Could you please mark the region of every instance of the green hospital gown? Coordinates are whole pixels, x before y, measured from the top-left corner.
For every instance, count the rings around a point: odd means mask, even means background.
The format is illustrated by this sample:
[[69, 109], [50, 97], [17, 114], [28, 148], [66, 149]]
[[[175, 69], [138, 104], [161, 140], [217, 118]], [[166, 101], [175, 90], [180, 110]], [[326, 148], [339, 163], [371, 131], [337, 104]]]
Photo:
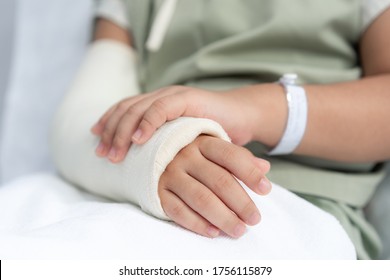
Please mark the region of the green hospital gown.
[[[157, 0], [126, 0], [132, 34], [139, 57], [139, 77], [142, 88], [146, 92], [169, 85], [180, 84], [202, 88], [222, 90], [257, 83], [275, 82], [284, 73], [291, 72], [299, 74], [299, 83], [325, 84], [359, 79], [362, 73], [358, 57], [357, 46], [362, 30], [360, 0], [293, 0], [179, 0], [160, 49], [155, 52], [150, 52], [144, 47], [155, 17], [162, 2]], [[284, 157], [269, 157], [272, 165], [269, 179], [289, 189], [326, 211], [334, 215], [341, 223], [355, 245], [359, 259], [375, 258], [380, 248], [380, 241], [375, 231], [365, 219], [362, 210], [373, 194], [384, 173], [377, 163], [354, 164], [326, 161], [321, 159], [289, 155]], [[266, 158], [266, 149], [259, 143], [249, 143], [248, 148], [258, 156]]]

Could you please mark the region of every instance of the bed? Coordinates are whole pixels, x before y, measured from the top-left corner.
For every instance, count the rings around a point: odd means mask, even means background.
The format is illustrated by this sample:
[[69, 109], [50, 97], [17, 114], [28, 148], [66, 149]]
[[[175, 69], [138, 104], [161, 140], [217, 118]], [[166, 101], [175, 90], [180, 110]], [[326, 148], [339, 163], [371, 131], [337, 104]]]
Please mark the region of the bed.
[[[50, 157], [48, 146], [48, 130], [54, 114], [73, 79], [86, 50], [91, 29], [93, 6], [91, 0], [18, 0], [15, 6], [14, 26], [6, 25], [14, 39], [7, 41], [13, 48], [2, 46], [1, 52], [12, 49], [11, 63], [1, 65], [11, 70], [1, 72], [7, 74], [7, 88], [1, 92], [0, 161], [0, 258], [20, 259], [25, 258], [159, 259], [354, 259], [356, 255], [352, 244], [338, 222], [331, 216], [277, 185], [269, 196], [259, 197], [248, 192], [261, 210], [263, 219], [259, 225], [250, 228], [242, 238], [234, 240], [225, 236], [214, 239], [199, 236], [172, 223], [157, 219], [146, 214], [137, 206], [127, 203], [119, 203], [84, 192], [59, 176]], [[386, 241], [389, 225], [388, 208], [379, 207], [390, 194], [386, 181], [380, 189], [376, 201], [382, 202], [369, 205], [368, 213]], [[388, 247], [384, 247], [383, 258], [389, 258]], [[13, 5], [11, 0], [0, 5]], [[7, 12], [2, 8], [0, 15]]]

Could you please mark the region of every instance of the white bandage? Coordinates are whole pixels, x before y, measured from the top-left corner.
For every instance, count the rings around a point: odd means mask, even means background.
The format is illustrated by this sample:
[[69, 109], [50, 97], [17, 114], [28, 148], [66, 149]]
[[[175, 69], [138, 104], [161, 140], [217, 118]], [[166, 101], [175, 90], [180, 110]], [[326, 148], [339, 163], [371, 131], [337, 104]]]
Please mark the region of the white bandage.
[[286, 92], [286, 96], [288, 107], [288, 118], [286, 127], [283, 135], [280, 141], [276, 147], [267, 154], [271, 155], [275, 155], [290, 154], [297, 148], [301, 141], [304, 135], [306, 127], [307, 121], [307, 114], [308, 108], [305, 90], [301, 87], [296, 85], [297, 74], [285, 74], [279, 81], [284, 87]]
[[169, 219], [163, 211], [157, 191], [159, 179], [166, 167], [179, 151], [194, 140], [199, 134], [207, 134], [229, 140], [221, 126], [211, 120], [190, 118], [181, 118], [163, 125], [145, 145], [132, 145], [124, 161], [118, 164], [112, 164], [105, 158], [97, 158], [94, 151], [100, 139], [90, 132], [91, 127], [110, 106], [122, 99], [139, 93], [135, 67], [135, 54], [129, 47], [114, 41], [106, 40], [93, 43], [87, 53], [86, 58], [70, 90], [61, 104], [52, 126], [50, 141], [52, 155], [59, 172], [68, 180], [78, 186], [91, 192], [117, 201], [130, 202], [139, 205], [146, 212], [162, 219]]

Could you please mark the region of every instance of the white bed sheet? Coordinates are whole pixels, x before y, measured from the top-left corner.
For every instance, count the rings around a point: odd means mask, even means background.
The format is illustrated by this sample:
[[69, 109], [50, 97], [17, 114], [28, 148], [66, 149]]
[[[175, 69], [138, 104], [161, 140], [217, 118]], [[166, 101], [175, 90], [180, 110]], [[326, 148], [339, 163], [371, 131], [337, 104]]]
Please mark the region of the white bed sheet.
[[55, 175], [44, 172], [13, 181], [0, 188], [0, 258], [27, 258], [32, 259], [47, 258], [54, 259], [58, 258], [67, 259], [81, 258], [102, 259], [355, 259], [354, 247], [340, 225], [333, 217], [275, 184], [270, 196], [263, 197], [251, 194], [252, 198], [261, 210], [262, 218], [261, 224], [249, 228], [246, 234], [241, 238], [236, 240], [223, 236], [213, 239], [203, 237], [182, 228], [171, 222], [159, 220], [144, 213], [137, 207], [130, 204], [116, 203], [93, 196], [75, 188]]
[[82, 58], [89, 35], [92, 11], [91, 0], [18, 0], [14, 56], [9, 90], [5, 99], [5, 105], [0, 153], [0, 171], [4, 185], [0, 186], [0, 258], [87, 258], [110, 259], [116, 258], [143, 259], [262, 259], [332, 259], [355, 258], [353, 246], [338, 222], [331, 216], [276, 185], [269, 197], [253, 197], [262, 212], [263, 220], [258, 226], [251, 227], [243, 238], [235, 240], [224, 237], [210, 239], [198, 236], [171, 223], [161, 221], [145, 214], [137, 207], [127, 204], [114, 203], [83, 192], [64, 181], [52, 173], [38, 173], [26, 176], [39, 170], [54, 170], [47, 146], [47, 136], [50, 121], [63, 94], [67, 89]]

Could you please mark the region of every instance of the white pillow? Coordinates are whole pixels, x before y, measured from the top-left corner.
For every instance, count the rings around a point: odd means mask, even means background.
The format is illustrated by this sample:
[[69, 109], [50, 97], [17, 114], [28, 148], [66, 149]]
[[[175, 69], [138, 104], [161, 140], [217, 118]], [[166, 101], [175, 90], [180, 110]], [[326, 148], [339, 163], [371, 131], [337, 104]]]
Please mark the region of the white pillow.
[[16, 29], [12, 68], [10, 75], [9, 87], [3, 100], [2, 125], [0, 133], [0, 183], [22, 175], [38, 171], [49, 170], [55, 170], [50, 160], [48, 148], [48, 128], [53, 115], [56, 110], [60, 100], [70, 84], [84, 54], [85, 48], [90, 38], [93, 9], [93, 0], [19, 0], [17, 6], [15, 25]]

